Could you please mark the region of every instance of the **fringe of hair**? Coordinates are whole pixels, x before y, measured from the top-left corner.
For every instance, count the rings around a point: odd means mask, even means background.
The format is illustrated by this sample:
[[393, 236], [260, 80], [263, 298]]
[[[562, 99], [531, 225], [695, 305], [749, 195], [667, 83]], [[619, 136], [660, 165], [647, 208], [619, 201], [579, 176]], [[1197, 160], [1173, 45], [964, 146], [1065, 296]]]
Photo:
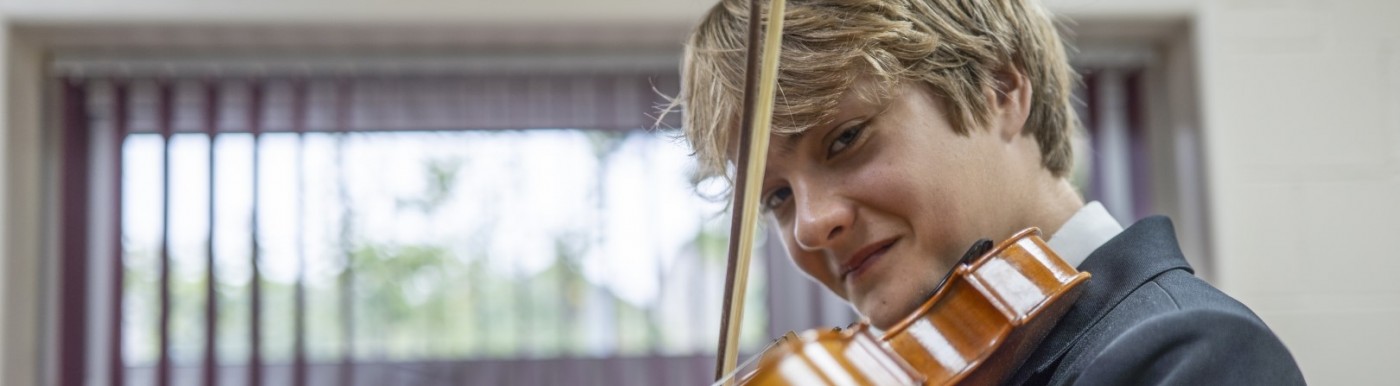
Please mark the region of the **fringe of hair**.
[[[996, 73], [1012, 66], [1024, 72], [1032, 88], [1032, 103], [1025, 132], [1038, 140], [1044, 166], [1056, 176], [1066, 176], [1072, 165], [1071, 137], [1081, 125], [1071, 104], [1071, 87], [1077, 80], [1050, 15], [1034, 0], [793, 0], [787, 6], [773, 125], [775, 135], [792, 135], [831, 121], [842, 95], [852, 91], [872, 102], [882, 102], [897, 84], [921, 81], [937, 95], [959, 135], [986, 124], [992, 113], [983, 94], [985, 88], [996, 87]], [[677, 111], [683, 113], [683, 133], [699, 163], [694, 180], [716, 177], [732, 178], [730, 160], [734, 159], [742, 102], [749, 0], [721, 0], [702, 20], [691, 35], [683, 54], [681, 91], [659, 115]], [[871, 79], [873, 87], [851, 90], [862, 79]]]

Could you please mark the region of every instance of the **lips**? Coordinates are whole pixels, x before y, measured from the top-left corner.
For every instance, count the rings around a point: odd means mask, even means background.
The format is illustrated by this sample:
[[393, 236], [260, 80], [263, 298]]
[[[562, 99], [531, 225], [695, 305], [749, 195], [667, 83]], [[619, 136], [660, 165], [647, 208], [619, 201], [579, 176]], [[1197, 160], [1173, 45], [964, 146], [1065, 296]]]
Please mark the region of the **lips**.
[[875, 259], [884, 254], [898, 239], [893, 238], [870, 244], [854, 253], [841, 267], [841, 280], [844, 281], [853, 275], [857, 275], [868, 267], [874, 263]]

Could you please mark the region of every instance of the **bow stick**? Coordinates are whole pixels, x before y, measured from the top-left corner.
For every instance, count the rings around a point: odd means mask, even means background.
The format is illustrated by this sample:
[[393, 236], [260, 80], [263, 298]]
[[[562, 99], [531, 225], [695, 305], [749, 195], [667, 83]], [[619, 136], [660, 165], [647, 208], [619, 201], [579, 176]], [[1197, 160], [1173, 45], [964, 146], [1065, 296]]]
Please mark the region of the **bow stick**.
[[717, 361], [716, 381], [733, 370], [737, 361], [737, 349], [758, 214], [757, 205], [749, 205], [759, 199], [762, 178], [766, 162], [781, 41], [785, 0], [772, 0], [769, 7], [767, 28], [762, 47], [762, 72], [755, 79], [755, 73], [759, 66], [759, 36], [761, 0], [751, 0], [750, 4], [743, 115], [741, 121], [738, 158], [731, 217], [731, 228], [720, 338]]

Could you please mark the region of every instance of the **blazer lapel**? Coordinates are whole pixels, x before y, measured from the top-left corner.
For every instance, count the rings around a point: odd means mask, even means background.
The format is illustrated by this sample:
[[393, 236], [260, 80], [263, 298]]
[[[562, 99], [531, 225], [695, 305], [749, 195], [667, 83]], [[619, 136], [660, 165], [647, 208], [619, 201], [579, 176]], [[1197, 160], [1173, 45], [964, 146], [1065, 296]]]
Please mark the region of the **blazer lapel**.
[[1093, 252], [1078, 268], [1092, 275], [1083, 293], [1012, 379], [1014, 384], [1022, 383], [1031, 376], [1048, 370], [1097, 322], [1135, 289], [1159, 274], [1174, 269], [1181, 268], [1193, 272], [1180, 251], [1172, 224], [1168, 218], [1161, 216], [1153, 216], [1139, 221]]

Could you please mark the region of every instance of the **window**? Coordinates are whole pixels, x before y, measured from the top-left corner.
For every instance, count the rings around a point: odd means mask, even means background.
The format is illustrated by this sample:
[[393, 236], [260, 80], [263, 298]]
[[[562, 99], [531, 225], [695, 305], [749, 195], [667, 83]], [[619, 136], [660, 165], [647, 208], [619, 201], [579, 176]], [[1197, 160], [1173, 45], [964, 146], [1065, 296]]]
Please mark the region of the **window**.
[[[567, 379], [590, 379], [592, 384], [649, 383], [657, 379], [707, 380], [717, 337], [728, 223], [725, 205], [697, 197], [687, 177], [692, 161], [674, 133], [646, 130], [648, 103], [623, 104], [618, 97], [650, 97], [654, 75], [606, 74], [571, 77], [305, 79], [103, 78], [65, 80], [65, 102], [84, 106], [64, 118], [95, 151], [68, 154], [87, 163], [93, 216], [113, 215], [121, 225], [87, 230], [98, 251], [118, 234], [121, 248], [88, 254], [94, 276], [110, 279], [89, 284], [93, 301], [109, 305], [87, 309], [96, 326], [120, 326], [120, 335], [93, 334], [93, 352], [119, 352], [108, 373], [128, 384], [267, 384], [555, 384]], [[766, 265], [755, 266], [743, 345], [754, 351], [768, 339], [763, 302]], [[104, 271], [101, 256], [120, 255], [120, 282]], [[535, 128], [567, 119], [575, 119], [577, 128]], [[541, 366], [567, 370], [541, 372]]]

